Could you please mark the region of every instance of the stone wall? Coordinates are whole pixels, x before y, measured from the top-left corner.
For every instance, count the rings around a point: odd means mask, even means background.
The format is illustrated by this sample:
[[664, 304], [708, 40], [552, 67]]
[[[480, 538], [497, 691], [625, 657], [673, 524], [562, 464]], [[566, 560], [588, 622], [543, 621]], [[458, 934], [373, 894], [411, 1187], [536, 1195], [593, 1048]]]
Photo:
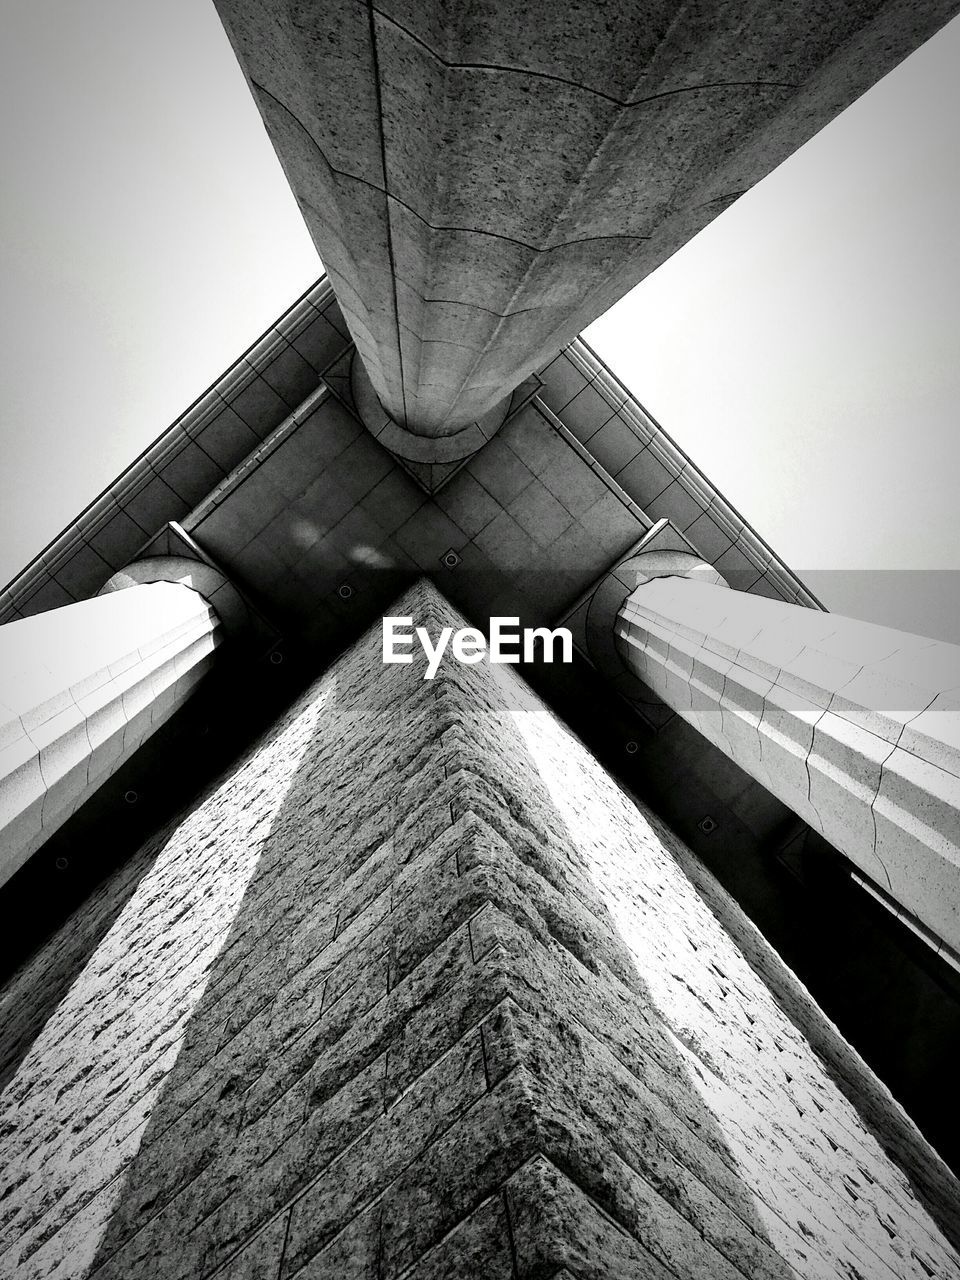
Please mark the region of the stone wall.
[[[63, 965], [76, 954], [84, 963], [37, 1035], [11, 1052], [13, 1073], [0, 1102], [0, 1274], [7, 1277], [361, 1279], [668, 1277], [876, 1280], [959, 1276], [956, 1184], [905, 1118], [724, 894], [670, 834], [637, 807], [509, 669], [444, 663], [435, 682], [422, 681], [420, 666], [382, 666], [379, 627], [344, 656], [244, 760], [122, 873], [96, 896], [5, 988], [0, 1006], [6, 1043], [45, 990], [64, 991]], [[397, 607], [433, 627], [458, 622], [434, 591], [423, 584]]]

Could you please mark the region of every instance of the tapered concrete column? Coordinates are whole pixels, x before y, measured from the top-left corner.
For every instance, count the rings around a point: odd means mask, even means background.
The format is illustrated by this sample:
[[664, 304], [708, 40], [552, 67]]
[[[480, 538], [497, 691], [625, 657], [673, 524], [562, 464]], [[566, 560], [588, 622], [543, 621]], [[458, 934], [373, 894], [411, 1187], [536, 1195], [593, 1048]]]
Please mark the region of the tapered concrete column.
[[957, 11], [957, 0], [872, 0], [840, 5], [735, 5], [580, 0], [568, 5], [496, 0], [454, 5], [443, 0], [343, 0], [311, 5], [275, 0], [215, 0], [382, 406], [398, 426], [425, 437], [449, 436], [485, 419], [521, 381], [947, 21]]
[[136, 586], [0, 626], [0, 883], [8, 879], [28, 858], [182, 703], [208, 668], [222, 631], [216, 613], [199, 593], [179, 583], [165, 582]]
[[617, 647], [626, 665], [692, 725], [839, 849], [882, 891], [955, 954], [960, 953], [960, 647], [949, 644], [680, 577], [654, 579], [637, 588], [622, 606], [616, 622]]

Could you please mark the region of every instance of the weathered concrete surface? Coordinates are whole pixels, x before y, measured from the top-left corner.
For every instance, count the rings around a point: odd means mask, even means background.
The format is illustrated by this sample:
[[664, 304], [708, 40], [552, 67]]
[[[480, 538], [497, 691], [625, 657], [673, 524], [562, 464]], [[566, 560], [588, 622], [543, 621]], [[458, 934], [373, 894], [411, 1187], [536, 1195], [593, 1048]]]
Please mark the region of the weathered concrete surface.
[[428, 437], [453, 433], [492, 410], [510, 390], [948, 20], [957, 10], [956, 0], [862, 0], [849, 4], [727, 5], [580, 0], [562, 5], [481, 0], [453, 5], [442, 0], [343, 0], [319, 6], [281, 0], [215, 0], [381, 402], [396, 422]]
[[713, 743], [829, 841], [921, 925], [934, 945], [960, 957], [960, 646], [679, 577], [647, 581], [626, 600], [616, 622], [616, 643], [625, 665]]
[[[958, 1231], [957, 1185], [896, 1106], [726, 897], [670, 835], [638, 809], [520, 681], [503, 668], [446, 666], [428, 683], [419, 668], [382, 665], [379, 627], [334, 666], [246, 759], [136, 861], [137, 889], [33, 1044], [0, 1101], [0, 1271], [5, 1276], [147, 1280], [276, 1277], [400, 1280], [579, 1278], [705, 1280], [960, 1276], [960, 1261], [933, 1218]], [[16, 1038], [16, 1010], [41, 999], [75, 934], [95, 929], [101, 894], [3, 992], [4, 1039]], [[430, 627], [459, 622], [436, 594], [421, 587], [396, 606]]]
[[6, 881], [155, 730], [175, 713], [208, 669], [223, 633], [216, 613], [202, 595], [177, 581], [137, 586], [0, 626], [0, 884]]

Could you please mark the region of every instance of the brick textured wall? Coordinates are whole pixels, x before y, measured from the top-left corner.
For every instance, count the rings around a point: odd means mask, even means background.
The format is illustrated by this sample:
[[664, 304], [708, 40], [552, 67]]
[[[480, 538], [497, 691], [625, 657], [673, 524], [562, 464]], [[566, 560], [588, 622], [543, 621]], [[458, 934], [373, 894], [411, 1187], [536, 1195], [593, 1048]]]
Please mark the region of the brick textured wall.
[[[382, 666], [378, 629], [339, 661], [245, 760], [97, 895], [4, 989], [0, 1010], [13, 1073], [0, 1102], [0, 1275], [26, 1280], [42, 1277], [418, 1280], [599, 1277], [869, 1280], [960, 1276], [960, 1261], [934, 1219], [956, 1236], [957, 1188], [931, 1151], [722, 892], [672, 836], [633, 803], [508, 668], [443, 666], [435, 682], [421, 680], [421, 667]], [[432, 626], [457, 623], [445, 603], [423, 584], [401, 606]], [[51, 994], [58, 1002], [40, 1031], [27, 1013]], [[70, 954], [86, 958], [68, 988], [62, 970]]]

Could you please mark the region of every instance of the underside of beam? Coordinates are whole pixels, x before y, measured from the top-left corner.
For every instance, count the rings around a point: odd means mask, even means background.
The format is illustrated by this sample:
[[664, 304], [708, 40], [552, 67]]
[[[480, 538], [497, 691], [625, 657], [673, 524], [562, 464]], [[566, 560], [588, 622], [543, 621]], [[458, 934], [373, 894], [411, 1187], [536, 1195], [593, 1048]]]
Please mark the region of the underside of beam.
[[865, 0], [844, 4], [601, 3], [597, 0], [566, 4], [386, 0], [304, 5], [275, 0], [215, 0], [382, 405], [399, 426], [429, 437], [452, 434], [492, 412], [515, 386], [944, 24], [957, 9], [956, 0]]

